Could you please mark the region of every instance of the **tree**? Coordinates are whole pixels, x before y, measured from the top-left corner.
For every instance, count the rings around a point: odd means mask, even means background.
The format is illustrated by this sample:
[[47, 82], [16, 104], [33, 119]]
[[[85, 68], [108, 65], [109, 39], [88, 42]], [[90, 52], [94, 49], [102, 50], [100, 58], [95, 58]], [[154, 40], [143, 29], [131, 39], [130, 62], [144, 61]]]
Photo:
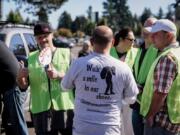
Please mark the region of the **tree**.
[[175, 16], [173, 11], [172, 10], [171, 6], [168, 6], [168, 11], [166, 15], [166, 18], [171, 20], [174, 21], [175, 21]]
[[141, 36], [142, 26], [141, 22], [139, 21], [139, 17], [135, 14], [133, 17], [134, 22], [133, 20], [134, 24], [133, 25], [133, 29], [132, 27], [134, 33], [135, 33], [136, 36]]
[[162, 19], [164, 15], [162, 8], [160, 6], [159, 11], [156, 17], [159, 19]]
[[[68, 1], [69, 0], [7, 0], [10, 1], [15, 1], [16, 3], [19, 7], [20, 8], [23, 6], [21, 5], [28, 4], [28, 6], [25, 11], [39, 17], [39, 21], [45, 21], [40, 19], [43, 19], [45, 17], [49, 17], [45, 15], [47, 15], [51, 13], [51, 12], [60, 8], [64, 3]], [[46, 14], [44, 13], [42, 12], [46, 12]], [[46, 16], [41, 16], [44, 15]], [[47, 18], [46, 20], [48, 20]]]
[[114, 30], [118, 30], [120, 28], [125, 26], [129, 26], [131, 27], [133, 26], [132, 21], [133, 23], [132, 16], [132, 15], [130, 11], [128, 6], [127, 5], [127, 0], [105, 0], [107, 1], [103, 2], [103, 6], [105, 11], [104, 10], [103, 15], [107, 20], [108, 25]]
[[15, 23], [23, 23], [24, 22], [22, 17], [20, 13], [18, 12], [20, 11], [16, 11], [14, 12], [11, 10], [7, 16], [7, 21], [9, 21]]
[[64, 28], [71, 29], [72, 22], [71, 15], [65, 11], [64, 11], [59, 18], [58, 23], [58, 30], [60, 28]]
[[100, 25], [109, 25], [107, 23], [107, 19], [103, 17], [99, 20], [99, 21], [97, 25], [99, 26]]
[[59, 30], [58, 28], [58, 35], [60, 35], [64, 37], [68, 37], [68, 38], [72, 37], [72, 32], [68, 29], [64, 28], [60, 28]]
[[84, 32], [83, 32], [79, 30], [74, 33], [74, 37], [78, 37], [81, 38], [85, 36]]
[[78, 30], [83, 31], [85, 31], [85, 29], [88, 23], [88, 20], [83, 16], [77, 16], [73, 22], [72, 21], [72, 25], [71, 28], [72, 32], [77, 32]]
[[31, 22], [29, 17], [28, 16], [24, 22], [27, 24], [30, 24]]
[[[180, 20], [180, 5], [178, 4], [175, 8], [175, 16], [176, 20]], [[180, 3], [180, 1], [178, 0], [175, 1], [178, 3]]]
[[92, 10], [92, 6], [89, 6], [87, 11], [88, 17], [89, 20], [92, 21], [92, 12], [93, 14]]
[[145, 20], [153, 15], [152, 14], [152, 13], [150, 9], [149, 8], [145, 8], [140, 18], [141, 23], [144, 24]]
[[46, 11], [42, 6], [37, 13], [38, 19], [39, 21], [48, 23], [48, 16]]
[[96, 26], [94, 22], [89, 21], [85, 27], [84, 31], [86, 35], [92, 35], [93, 31], [95, 27]]

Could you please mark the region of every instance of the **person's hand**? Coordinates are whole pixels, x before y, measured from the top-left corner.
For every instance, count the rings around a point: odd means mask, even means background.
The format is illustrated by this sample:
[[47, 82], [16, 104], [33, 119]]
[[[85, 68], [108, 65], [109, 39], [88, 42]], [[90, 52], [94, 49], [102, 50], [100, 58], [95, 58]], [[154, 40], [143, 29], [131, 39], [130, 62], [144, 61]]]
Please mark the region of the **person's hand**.
[[150, 117], [146, 117], [146, 124], [151, 127], [153, 126], [154, 122], [154, 117], [152, 116], [148, 116]]
[[18, 63], [20, 64], [20, 66], [17, 76], [17, 78], [16, 78], [18, 86], [22, 89], [26, 89], [28, 86], [28, 76], [29, 72], [27, 68], [24, 67], [24, 62], [22, 61]]
[[46, 72], [47, 72], [47, 76], [51, 79], [62, 79], [64, 77], [64, 73], [61, 73], [56, 70], [53, 66], [53, 65], [50, 64], [47, 69]]

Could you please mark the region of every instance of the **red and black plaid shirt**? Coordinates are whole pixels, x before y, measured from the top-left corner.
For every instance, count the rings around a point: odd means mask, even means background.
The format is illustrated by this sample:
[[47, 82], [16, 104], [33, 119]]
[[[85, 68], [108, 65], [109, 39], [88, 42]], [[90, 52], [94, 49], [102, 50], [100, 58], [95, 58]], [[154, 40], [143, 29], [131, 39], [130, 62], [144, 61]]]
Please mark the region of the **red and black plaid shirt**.
[[[177, 66], [173, 58], [171, 53], [170, 52], [167, 56], [160, 58], [160, 59], [155, 69], [154, 80], [154, 90], [163, 93], [169, 93], [170, 88], [177, 74]], [[164, 105], [156, 115], [155, 118], [155, 123], [160, 126], [166, 129], [171, 132], [176, 133], [180, 132], [180, 123], [178, 124], [172, 124], [169, 118], [168, 113], [166, 99]]]

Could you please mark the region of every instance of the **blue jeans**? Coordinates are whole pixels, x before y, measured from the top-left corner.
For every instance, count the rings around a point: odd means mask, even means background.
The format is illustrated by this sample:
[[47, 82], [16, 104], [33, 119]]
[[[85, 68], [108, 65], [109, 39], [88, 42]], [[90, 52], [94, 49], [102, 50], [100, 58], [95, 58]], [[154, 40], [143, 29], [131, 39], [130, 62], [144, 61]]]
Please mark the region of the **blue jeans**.
[[144, 135], [178, 135], [178, 133], [174, 133], [170, 132], [167, 130], [163, 128], [158, 126], [154, 126], [150, 127], [149, 126], [145, 124], [144, 129]]
[[133, 127], [134, 135], [143, 135], [144, 130], [144, 126], [142, 114], [141, 116], [139, 112], [140, 111], [133, 109], [132, 116], [132, 123]]
[[26, 121], [24, 116], [23, 105], [24, 100], [25, 102], [26, 92], [21, 92], [18, 88], [7, 91], [3, 95], [3, 102], [4, 104], [2, 120], [3, 118], [3, 124], [5, 129], [6, 135], [28, 135], [28, 129], [26, 123]]

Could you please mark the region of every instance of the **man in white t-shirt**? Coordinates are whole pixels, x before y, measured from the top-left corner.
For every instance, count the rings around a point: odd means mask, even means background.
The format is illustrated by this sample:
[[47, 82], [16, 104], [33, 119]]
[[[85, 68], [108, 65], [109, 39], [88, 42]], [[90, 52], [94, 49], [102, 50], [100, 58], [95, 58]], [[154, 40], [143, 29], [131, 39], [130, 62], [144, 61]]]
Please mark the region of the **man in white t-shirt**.
[[94, 31], [92, 37], [91, 42], [93, 46], [94, 52], [88, 56], [80, 58], [74, 61], [71, 66], [69, 70], [63, 79], [61, 83], [62, 87], [65, 91], [74, 87], [76, 88], [75, 93], [75, 113], [73, 127], [73, 135], [121, 135], [121, 126], [119, 121], [121, 121], [121, 116], [122, 98], [130, 104], [135, 101], [138, 90], [131, 71], [129, 67], [125, 63], [118, 60], [110, 56], [109, 53], [110, 49], [114, 42], [112, 30], [106, 26], [98, 26]]

